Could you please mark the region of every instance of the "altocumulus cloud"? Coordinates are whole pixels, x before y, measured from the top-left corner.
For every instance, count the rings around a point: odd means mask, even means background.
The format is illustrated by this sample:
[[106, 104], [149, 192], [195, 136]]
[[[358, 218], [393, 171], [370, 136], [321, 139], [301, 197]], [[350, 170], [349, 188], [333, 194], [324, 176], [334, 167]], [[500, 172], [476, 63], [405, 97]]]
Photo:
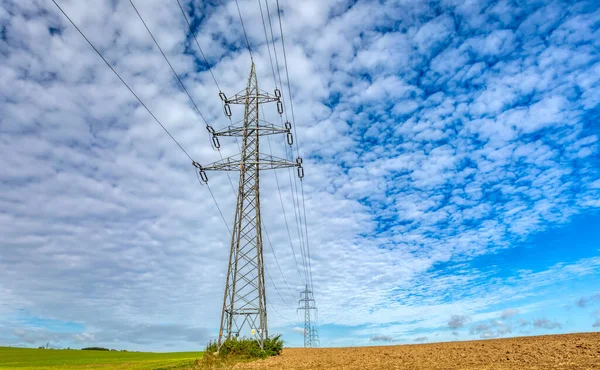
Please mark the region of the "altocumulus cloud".
[[[545, 229], [570, 222], [573, 216], [600, 208], [599, 143], [596, 128], [600, 104], [599, 11], [593, 2], [537, 1], [517, 5], [511, 2], [411, 1], [307, 1], [282, 3], [297, 130], [307, 174], [304, 183], [313, 272], [321, 323], [344, 327], [375, 326], [394, 338], [413, 338], [416, 329], [466, 326], [466, 318], [524, 297], [535, 297], [559, 282], [598, 274], [600, 258], [587, 258], [544, 266], [543, 271], [522, 270], [494, 279], [493, 290], [488, 283], [495, 269], [478, 269], [465, 262], [506, 249]], [[216, 335], [228, 248], [228, 235], [206, 188], [200, 187], [189, 161], [153, 121], [49, 1], [6, 1], [0, 9], [1, 146], [0, 197], [0, 341], [18, 345], [50, 338], [60, 344], [109, 344], [134, 349], [197, 348]], [[164, 60], [127, 2], [63, 0], [59, 2], [190, 154], [203, 164], [220, 158], [209, 146], [204, 125], [174, 81]], [[138, 7], [208, 120], [215, 128], [227, 125], [214, 84], [186, 31], [186, 24], [176, 4], [139, 2]], [[234, 3], [217, 5], [187, 0], [183, 5], [197, 26], [199, 40], [222, 90], [230, 94], [242, 88], [250, 65]], [[268, 247], [265, 262], [273, 281], [268, 281], [270, 324], [274, 331], [295, 327], [295, 302], [303, 284], [296, 268], [273, 174], [265, 174], [262, 181], [265, 225], [285, 277], [280, 275]], [[270, 92], [274, 87], [257, 3], [240, 0], [262, 87]], [[227, 177], [211, 173], [211, 186], [229, 223], [235, 199]], [[280, 175], [283, 199], [292, 199], [286, 172]], [[222, 142], [224, 157], [237, 151], [235, 142]], [[355, 331], [357, 340], [369, 341], [371, 328]], [[283, 143], [272, 141], [274, 155], [285, 156]], [[294, 222], [293, 205], [285, 203], [287, 220]], [[298, 236], [292, 226], [292, 241], [297, 248]], [[456, 320], [447, 318], [451, 312], [463, 313]], [[267, 118], [278, 119], [272, 109], [266, 111]], [[301, 344], [300, 334], [290, 343]]]

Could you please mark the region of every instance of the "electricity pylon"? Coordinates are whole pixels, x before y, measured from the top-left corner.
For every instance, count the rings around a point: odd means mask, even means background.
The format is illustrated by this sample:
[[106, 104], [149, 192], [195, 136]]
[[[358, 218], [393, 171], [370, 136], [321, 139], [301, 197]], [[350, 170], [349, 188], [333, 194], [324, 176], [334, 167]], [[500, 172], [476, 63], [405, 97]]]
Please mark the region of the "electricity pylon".
[[254, 337], [263, 349], [264, 340], [268, 337], [267, 315], [260, 205], [259, 176], [261, 170], [291, 167], [297, 167], [299, 178], [303, 177], [302, 159], [298, 157], [295, 162], [260, 153], [260, 137], [265, 135], [286, 134], [288, 145], [292, 144], [291, 124], [287, 121], [282, 128], [259, 119], [259, 104], [275, 102], [280, 116], [283, 112], [283, 105], [281, 101], [281, 92], [276, 88], [273, 96], [258, 88], [254, 62], [252, 62], [247, 88], [228, 99], [223, 92], [218, 93], [224, 104], [225, 115], [231, 117], [230, 103], [244, 105], [245, 109], [243, 122], [231, 125], [221, 130], [211, 130], [213, 145], [217, 148], [221, 147], [218, 138], [222, 136], [242, 137], [241, 153], [204, 166], [194, 162], [199, 171], [200, 177], [204, 182], [209, 181], [205, 171], [221, 170], [226, 171], [240, 171], [239, 184], [227, 274], [224, 295], [218, 343], [219, 348], [226, 339], [239, 335]]
[[313, 325], [311, 329], [311, 346], [314, 348], [318, 348], [320, 345], [320, 341], [318, 331], [316, 327], [316, 326]]
[[304, 326], [304, 347], [307, 348], [313, 347], [312, 338], [312, 331], [310, 311], [316, 309], [312, 291], [308, 290], [308, 286], [307, 284], [305, 290], [300, 294], [301, 298], [299, 301], [299, 306], [297, 310], [304, 310], [304, 315], [305, 319]]

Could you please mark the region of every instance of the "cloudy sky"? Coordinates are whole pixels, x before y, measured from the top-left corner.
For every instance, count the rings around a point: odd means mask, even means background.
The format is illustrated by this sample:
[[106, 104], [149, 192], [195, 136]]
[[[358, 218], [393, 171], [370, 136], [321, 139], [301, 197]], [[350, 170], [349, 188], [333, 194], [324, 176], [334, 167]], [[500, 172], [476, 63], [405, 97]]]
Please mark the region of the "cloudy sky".
[[[304, 192], [321, 346], [392, 344], [600, 330], [600, 67], [600, 4], [596, 1], [365, 1], [281, 0], [282, 17], [299, 148], [305, 164]], [[206, 186], [201, 186], [190, 161], [65, 18], [51, 0], [1, 0], [0, 19], [0, 345], [75, 347], [98, 345], [121, 349], [167, 351], [200, 349], [217, 334], [229, 246], [228, 231]], [[128, 0], [56, 0], [194, 160], [206, 165], [221, 155], [211, 148], [205, 124], [181, 87]], [[261, 174], [263, 216], [271, 243], [265, 247], [270, 333], [281, 333], [290, 347], [303, 344], [296, 307], [304, 282], [290, 172]], [[206, 119], [215, 129], [228, 125], [213, 81], [176, 0], [136, 0], [136, 6]], [[220, 88], [230, 96], [244, 88], [251, 63], [235, 1], [181, 1]], [[261, 88], [273, 92], [275, 84], [258, 1], [239, 1]], [[209, 173], [209, 184], [230, 227], [236, 199], [226, 173]], [[275, 1], [268, 1], [283, 82], [285, 77]], [[285, 157], [283, 136], [269, 139], [272, 151]], [[222, 138], [222, 156], [237, 152], [235, 140]], [[279, 122], [275, 106], [264, 106], [269, 120]], [[266, 1], [260, 2], [266, 17]]]

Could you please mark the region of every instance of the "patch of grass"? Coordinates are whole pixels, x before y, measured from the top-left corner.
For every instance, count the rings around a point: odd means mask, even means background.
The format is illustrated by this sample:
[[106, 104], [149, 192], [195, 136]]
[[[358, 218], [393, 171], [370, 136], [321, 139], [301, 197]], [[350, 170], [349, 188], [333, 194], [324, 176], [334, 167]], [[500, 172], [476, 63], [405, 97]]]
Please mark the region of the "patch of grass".
[[213, 342], [209, 343], [205, 351], [205, 355], [199, 364], [200, 368], [219, 368], [228, 367], [238, 362], [244, 362], [259, 359], [264, 359], [271, 356], [276, 356], [280, 354], [283, 348], [284, 343], [280, 335], [270, 338], [266, 338], [263, 349], [261, 349], [258, 342], [254, 339], [242, 338], [243, 339], [235, 338], [229, 339], [225, 341], [219, 350], [217, 342]]
[[203, 357], [203, 352], [185, 352], [163, 353], [135, 352], [105, 351], [59, 350], [0, 347], [0, 369], [5, 370], [72, 370], [76, 369], [105, 370], [111, 369], [122, 370], [157, 370], [186, 369], [191, 368]]

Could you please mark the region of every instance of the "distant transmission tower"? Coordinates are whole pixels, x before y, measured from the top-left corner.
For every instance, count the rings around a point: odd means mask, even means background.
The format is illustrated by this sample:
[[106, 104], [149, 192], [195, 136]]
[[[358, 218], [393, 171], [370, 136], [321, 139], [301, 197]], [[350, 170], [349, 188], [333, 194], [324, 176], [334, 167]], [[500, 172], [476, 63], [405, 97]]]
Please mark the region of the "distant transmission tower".
[[308, 288], [307, 284], [305, 290], [301, 294], [301, 298], [299, 301], [299, 305], [298, 310], [304, 310], [304, 347], [307, 348], [313, 347], [313, 343], [312, 341], [313, 337], [312, 332], [313, 327], [311, 325], [311, 316], [310, 314], [311, 310], [316, 310], [315, 302], [313, 297], [313, 293]]
[[233, 124], [219, 131], [209, 129], [215, 147], [220, 147], [218, 136], [242, 137], [241, 153], [235, 156], [226, 158], [206, 166], [193, 162], [199, 171], [202, 181], [208, 182], [206, 171], [212, 170], [233, 171], [240, 171], [239, 184], [227, 275], [225, 287], [218, 343], [219, 348], [225, 339], [240, 335], [254, 337], [262, 347], [268, 335], [267, 316], [260, 206], [259, 175], [261, 170], [297, 167], [299, 178], [303, 177], [302, 159], [298, 157], [295, 162], [260, 153], [260, 137], [265, 135], [286, 134], [288, 144], [292, 145], [291, 123], [287, 122], [282, 128], [259, 119], [259, 104], [276, 102], [279, 115], [283, 114], [283, 105], [281, 99], [281, 93], [277, 88], [272, 96], [259, 88], [253, 61], [246, 89], [228, 99], [223, 92], [218, 93], [224, 104], [224, 113], [231, 118], [230, 104], [240, 104], [245, 106], [244, 120], [240, 123]]
[[316, 327], [316, 326], [313, 325], [311, 328], [311, 346], [314, 348], [318, 348], [320, 345], [320, 341], [318, 331]]

